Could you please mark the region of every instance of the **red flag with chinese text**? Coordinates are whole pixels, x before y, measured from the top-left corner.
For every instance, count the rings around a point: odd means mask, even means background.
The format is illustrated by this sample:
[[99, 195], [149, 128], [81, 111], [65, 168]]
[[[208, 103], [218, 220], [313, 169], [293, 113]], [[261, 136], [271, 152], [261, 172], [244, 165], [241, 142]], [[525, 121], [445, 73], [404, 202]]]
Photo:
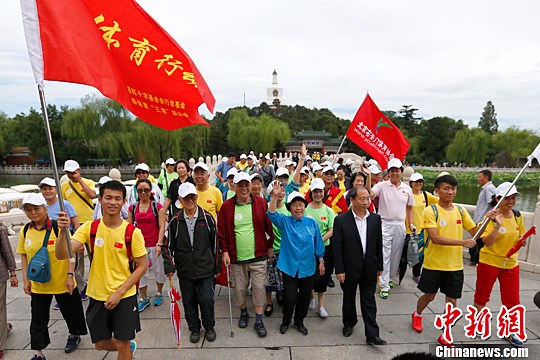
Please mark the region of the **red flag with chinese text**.
[[198, 109], [203, 102], [212, 113], [216, 101], [204, 79], [189, 56], [168, 33], [133, 0], [21, 0], [24, 26], [30, 58], [36, 81], [49, 80], [85, 84], [95, 87], [105, 96], [117, 101], [142, 120], [166, 130], [176, 129], [196, 124], [209, 125], [199, 114]]
[[393, 158], [397, 158], [403, 160], [408, 150], [410, 145], [398, 127], [380, 111], [368, 94], [357, 112], [346, 134], [346, 136], [376, 160], [380, 164], [383, 169], [386, 169], [388, 161]]

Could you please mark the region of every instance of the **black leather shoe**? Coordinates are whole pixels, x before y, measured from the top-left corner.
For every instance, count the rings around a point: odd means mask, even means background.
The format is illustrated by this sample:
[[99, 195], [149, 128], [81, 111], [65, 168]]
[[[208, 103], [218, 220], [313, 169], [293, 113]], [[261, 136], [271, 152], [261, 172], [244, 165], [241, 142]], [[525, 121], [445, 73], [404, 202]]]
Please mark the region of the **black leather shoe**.
[[294, 326], [298, 331], [304, 335], [307, 335], [308, 333], [308, 329], [302, 324], [294, 324]]
[[281, 294], [276, 294], [276, 298], [279, 305], [282, 306], [283, 306], [283, 295]]
[[246, 311], [246, 313], [242, 313], [241, 311], [240, 317], [238, 323], [239, 328], [246, 328], [248, 325], [249, 319], [249, 315]]
[[387, 342], [379, 337], [367, 337], [366, 339], [366, 343], [369, 345], [386, 345], [387, 343]]
[[328, 287], [333, 288], [335, 287], [335, 281], [334, 283], [333, 279], [330, 278], [328, 281]]
[[216, 333], [214, 329], [209, 329], [211, 330], [207, 330], [205, 334], [205, 337], [207, 341], [211, 342], [215, 341], [216, 337]]
[[198, 331], [193, 331], [195, 332], [191, 332], [190, 337], [190, 342], [193, 343], [198, 343], [200, 340], [200, 332]]
[[258, 336], [260, 337], [264, 337], [267, 335], [267, 331], [262, 321], [258, 321], [260, 322], [255, 322], [254, 327], [254, 328], [256, 331]]
[[273, 311], [273, 304], [266, 304], [264, 312], [264, 314], [266, 317], [270, 317], [272, 315]]
[[281, 334], [285, 334], [287, 331], [289, 327], [289, 325], [281, 324], [279, 330]]
[[342, 332], [345, 337], [349, 337], [351, 336], [353, 332], [353, 328], [348, 326], [344, 326], [346, 327], [343, 327]]
[[81, 340], [79, 336], [75, 336], [69, 335], [65, 348], [65, 353], [70, 353], [76, 350]]

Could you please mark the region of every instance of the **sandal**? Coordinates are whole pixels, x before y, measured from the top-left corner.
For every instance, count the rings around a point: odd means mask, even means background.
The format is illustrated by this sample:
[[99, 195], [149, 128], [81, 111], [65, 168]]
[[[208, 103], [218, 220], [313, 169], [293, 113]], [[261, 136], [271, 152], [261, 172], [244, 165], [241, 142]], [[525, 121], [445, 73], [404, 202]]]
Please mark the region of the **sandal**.
[[264, 311], [264, 315], [267, 317], [271, 316], [273, 312], [273, 304], [266, 304], [265, 310]]

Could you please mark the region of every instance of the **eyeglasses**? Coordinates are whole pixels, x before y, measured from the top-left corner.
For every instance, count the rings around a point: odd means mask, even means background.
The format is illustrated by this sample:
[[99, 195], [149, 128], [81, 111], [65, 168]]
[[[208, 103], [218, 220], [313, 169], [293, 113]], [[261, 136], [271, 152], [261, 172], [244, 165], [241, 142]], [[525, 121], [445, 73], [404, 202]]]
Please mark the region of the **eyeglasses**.
[[141, 170], [137, 170], [135, 173], [135, 175], [145, 174], [148, 172]]
[[151, 189], [147, 188], [138, 188], [137, 191], [137, 193], [141, 194], [144, 193], [146, 194], [151, 192]]

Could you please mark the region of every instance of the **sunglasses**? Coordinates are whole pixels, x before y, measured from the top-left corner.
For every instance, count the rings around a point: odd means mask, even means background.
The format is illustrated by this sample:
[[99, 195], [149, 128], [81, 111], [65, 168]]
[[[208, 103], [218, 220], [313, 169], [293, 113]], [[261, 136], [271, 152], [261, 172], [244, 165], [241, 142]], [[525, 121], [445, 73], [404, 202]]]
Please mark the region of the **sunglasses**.
[[196, 202], [197, 196], [198, 195], [194, 195], [192, 194], [187, 196], [183, 198], [182, 197], [183, 201], [188, 202]]
[[145, 174], [148, 172], [141, 170], [137, 170], [135, 173], [135, 175]]
[[137, 191], [137, 193], [141, 194], [144, 193], [146, 194], [151, 192], [151, 189], [147, 188], [138, 188]]

